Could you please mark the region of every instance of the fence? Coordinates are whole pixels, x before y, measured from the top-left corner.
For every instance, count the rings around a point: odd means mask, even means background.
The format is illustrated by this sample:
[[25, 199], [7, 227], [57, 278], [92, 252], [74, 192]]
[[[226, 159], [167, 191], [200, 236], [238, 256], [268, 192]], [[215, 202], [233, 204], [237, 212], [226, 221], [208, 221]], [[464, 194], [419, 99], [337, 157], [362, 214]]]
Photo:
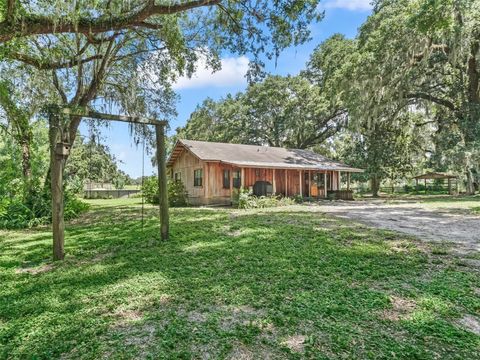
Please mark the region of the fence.
[[93, 190], [84, 190], [84, 199], [108, 199], [129, 198], [132, 196], [141, 192], [141, 190], [132, 190], [120, 189], [116, 190], [98, 189]]

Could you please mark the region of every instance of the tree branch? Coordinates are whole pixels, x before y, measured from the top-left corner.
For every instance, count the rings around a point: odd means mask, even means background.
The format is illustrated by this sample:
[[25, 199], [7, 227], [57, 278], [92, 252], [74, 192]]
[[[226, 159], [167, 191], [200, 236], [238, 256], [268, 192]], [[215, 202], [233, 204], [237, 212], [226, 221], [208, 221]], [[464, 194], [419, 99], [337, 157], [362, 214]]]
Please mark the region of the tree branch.
[[420, 53], [413, 56], [414, 62], [418, 62], [422, 61], [427, 54], [440, 51], [446, 53], [444, 54], [448, 54], [450, 53], [450, 49], [448, 45], [442, 44], [431, 44], [428, 49]]
[[201, 7], [210, 7], [218, 4], [223, 0], [195, 0], [168, 5], [156, 5], [154, 0], [147, 0], [142, 8], [129, 15], [119, 15], [111, 17], [90, 18], [86, 17], [74, 21], [68, 18], [54, 19], [44, 16], [27, 15], [16, 19], [8, 18], [0, 23], [0, 43], [4, 43], [14, 38], [23, 37], [34, 35], [47, 34], [74, 33], [92, 34], [125, 29], [133, 27], [143, 27], [152, 29], [158, 29], [160, 25], [145, 21], [157, 15], [168, 15], [182, 12]]
[[57, 61], [47, 62], [25, 54], [19, 53], [10, 53], [9, 56], [12, 60], [16, 60], [35, 67], [40, 70], [55, 70], [68, 68], [72, 68], [80, 64], [84, 64], [102, 58], [101, 54], [94, 55], [86, 58], [76, 58], [66, 62], [59, 62]]
[[12, 20], [14, 15], [15, 11], [16, 0], [7, 0], [7, 6], [6, 17], [7, 21], [10, 20]]
[[432, 95], [425, 93], [418, 92], [416, 93], [411, 93], [406, 95], [407, 100], [408, 99], [420, 99], [429, 101], [445, 107], [453, 111], [457, 110], [455, 105], [450, 101], [445, 99], [438, 98]]
[[67, 97], [60, 84], [59, 81], [57, 74], [55, 70], [53, 70], [52, 73], [53, 83], [59, 94], [62, 99], [63, 103], [65, 103], [65, 105], [68, 101]]

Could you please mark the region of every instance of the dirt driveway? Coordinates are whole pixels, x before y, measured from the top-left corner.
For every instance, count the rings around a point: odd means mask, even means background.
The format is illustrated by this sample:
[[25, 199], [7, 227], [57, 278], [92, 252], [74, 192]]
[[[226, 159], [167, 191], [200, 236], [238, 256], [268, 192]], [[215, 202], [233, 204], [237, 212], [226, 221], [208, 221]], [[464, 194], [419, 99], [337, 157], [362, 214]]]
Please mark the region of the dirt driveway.
[[362, 200], [353, 202], [328, 202], [320, 203], [317, 210], [343, 218], [355, 220], [375, 227], [397, 231], [416, 236], [419, 238], [437, 242], [450, 242], [455, 245], [456, 250], [462, 252], [475, 252], [480, 251], [480, 217], [470, 213], [461, 202], [457, 203], [429, 203], [410, 201]]

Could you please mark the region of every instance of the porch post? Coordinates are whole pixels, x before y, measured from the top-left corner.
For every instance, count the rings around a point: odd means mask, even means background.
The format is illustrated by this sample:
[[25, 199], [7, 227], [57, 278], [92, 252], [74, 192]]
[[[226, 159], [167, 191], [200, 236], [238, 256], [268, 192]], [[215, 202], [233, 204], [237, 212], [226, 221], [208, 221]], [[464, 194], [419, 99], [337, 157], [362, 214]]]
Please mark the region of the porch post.
[[242, 166], [241, 171], [241, 188], [244, 188], [245, 186], [245, 170]]
[[275, 174], [276, 176], [275, 169], [273, 169], [273, 193], [275, 196], [276, 192], [276, 179]]
[[288, 171], [289, 170], [285, 169], [285, 196], [289, 197], [288, 196]]
[[308, 170], [308, 177], [309, 175], [308, 184], [308, 195], [310, 199], [311, 197], [311, 170]]
[[341, 188], [341, 171], [338, 171], [337, 174], [337, 190], [339, 190], [340, 192]]
[[451, 191], [451, 180], [452, 179], [448, 178], [448, 190], [449, 196], [452, 192]]
[[351, 174], [349, 171], [347, 174], [347, 190], [350, 191], [350, 178]]
[[303, 199], [303, 187], [302, 170], [299, 170], [299, 174], [300, 186], [300, 195]]
[[324, 197], [327, 198], [327, 171], [325, 171], [324, 174]]

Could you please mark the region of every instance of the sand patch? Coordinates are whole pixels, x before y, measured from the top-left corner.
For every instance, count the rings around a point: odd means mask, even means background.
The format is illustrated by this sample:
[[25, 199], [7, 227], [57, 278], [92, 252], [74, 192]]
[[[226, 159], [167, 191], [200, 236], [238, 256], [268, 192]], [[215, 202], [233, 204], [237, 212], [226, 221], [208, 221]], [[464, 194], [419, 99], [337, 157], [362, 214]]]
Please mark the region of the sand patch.
[[466, 330], [480, 336], [480, 319], [474, 316], [470, 315], [465, 315], [464, 317], [457, 321], [458, 326], [459, 325]]
[[53, 264], [46, 264], [37, 267], [19, 268], [15, 270], [16, 275], [17, 274], [24, 274], [26, 273], [31, 275], [35, 275], [43, 273], [50, 271], [54, 268]]
[[287, 347], [293, 352], [299, 353], [303, 353], [304, 351], [305, 345], [307, 338], [306, 336], [297, 334], [289, 337], [285, 339], [285, 340], [281, 342], [282, 345]]
[[396, 296], [391, 296], [390, 300], [392, 308], [384, 310], [382, 316], [385, 320], [396, 321], [402, 320], [409, 319], [416, 307], [415, 301], [408, 299], [403, 298]]

